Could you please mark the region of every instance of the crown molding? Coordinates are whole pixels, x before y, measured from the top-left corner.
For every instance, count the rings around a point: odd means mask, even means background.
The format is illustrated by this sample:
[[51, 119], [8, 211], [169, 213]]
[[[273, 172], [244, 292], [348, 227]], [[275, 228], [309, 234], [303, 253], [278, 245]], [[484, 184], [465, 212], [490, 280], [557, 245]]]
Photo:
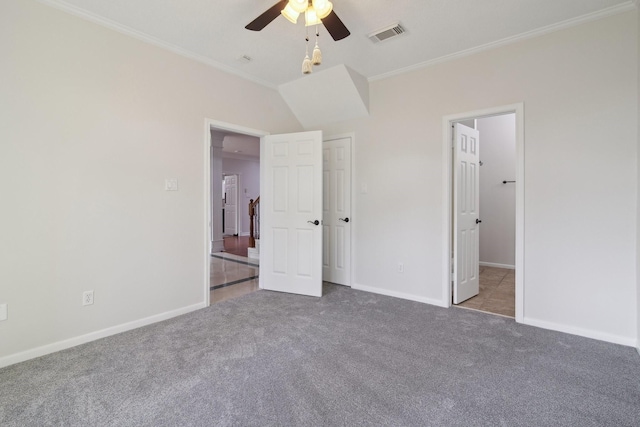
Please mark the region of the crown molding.
[[223, 150], [222, 153], [222, 158], [242, 160], [249, 161], [258, 162], [260, 161], [260, 157], [251, 155], [232, 152], [228, 152]]
[[622, 4], [574, 18], [544, 27], [476, 47], [464, 50], [453, 54], [447, 55], [400, 69], [370, 77], [367, 81], [372, 82], [385, 79], [432, 66], [503, 46], [530, 39], [586, 23], [633, 10], [640, 6], [640, 0], [629, 0]]
[[148, 34], [131, 28], [106, 18], [94, 14], [61, 0], [37, 0], [38, 2], [57, 9], [83, 19], [97, 24], [123, 34], [187, 58], [194, 60], [222, 71], [253, 82], [271, 89], [277, 90], [277, 86], [271, 83], [248, 74], [240, 72], [230, 67], [205, 56], [190, 51], [166, 42]]
[[[640, 0], [629, 0], [625, 3], [558, 23], [493, 42], [430, 60], [389, 72], [370, 77], [366, 80], [370, 82], [377, 81], [425, 68], [471, 55], [540, 36], [636, 9], [640, 8]], [[166, 42], [148, 34], [131, 28], [81, 9], [62, 0], [37, 0], [38, 2], [65, 12], [131, 37], [187, 58], [274, 90], [278, 89], [277, 85], [251, 75], [244, 73], [210, 58], [190, 51]]]

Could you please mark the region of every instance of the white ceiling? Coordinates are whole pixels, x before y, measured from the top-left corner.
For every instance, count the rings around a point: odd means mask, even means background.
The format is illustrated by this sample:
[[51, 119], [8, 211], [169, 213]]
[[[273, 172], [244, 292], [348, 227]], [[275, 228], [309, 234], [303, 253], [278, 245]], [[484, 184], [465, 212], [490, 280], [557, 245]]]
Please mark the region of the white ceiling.
[[[321, 27], [320, 44], [323, 54], [323, 63], [317, 70], [344, 64], [370, 80], [435, 61], [470, 50], [480, 48], [534, 32], [635, 7], [632, 0], [352, 0], [332, 0], [335, 11], [352, 33], [346, 39], [336, 42]], [[39, 0], [119, 30], [170, 48], [218, 67], [273, 87], [302, 78], [301, 65], [305, 52], [305, 27], [301, 18], [296, 26], [280, 16], [259, 33], [247, 30], [243, 27], [278, 1], [271, 0]], [[407, 30], [406, 34], [382, 43], [373, 43], [367, 35], [397, 21]], [[251, 57], [250, 63], [240, 59], [244, 55]]]
[[256, 159], [260, 157], [260, 138], [245, 135], [241, 135], [223, 131], [217, 131], [224, 134], [223, 147], [223, 157], [226, 158], [251, 159]]

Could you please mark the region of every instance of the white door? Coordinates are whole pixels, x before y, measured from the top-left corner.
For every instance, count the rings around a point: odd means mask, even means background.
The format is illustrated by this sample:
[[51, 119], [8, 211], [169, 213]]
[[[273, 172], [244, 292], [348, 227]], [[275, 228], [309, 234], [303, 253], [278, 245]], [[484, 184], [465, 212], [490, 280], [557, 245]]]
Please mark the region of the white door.
[[238, 177], [237, 175], [228, 175], [224, 177], [225, 189], [225, 201], [224, 205], [225, 225], [224, 234], [231, 235], [238, 235]]
[[325, 141], [323, 145], [323, 280], [338, 284], [350, 286], [350, 266], [351, 226], [352, 222], [350, 201], [351, 197], [351, 137]]
[[458, 304], [478, 294], [479, 290], [479, 239], [478, 226], [480, 221], [479, 214], [479, 132], [457, 122], [454, 127], [454, 195], [453, 199], [454, 225], [453, 248], [454, 263], [453, 286], [453, 303]]
[[322, 131], [314, 131], [299, 133], [267, 136], [263, 138], [263, 179], [261, 179], [261, 250], [259, 286], [263, 289], [315, 296], [322, 296], [322, 183]]

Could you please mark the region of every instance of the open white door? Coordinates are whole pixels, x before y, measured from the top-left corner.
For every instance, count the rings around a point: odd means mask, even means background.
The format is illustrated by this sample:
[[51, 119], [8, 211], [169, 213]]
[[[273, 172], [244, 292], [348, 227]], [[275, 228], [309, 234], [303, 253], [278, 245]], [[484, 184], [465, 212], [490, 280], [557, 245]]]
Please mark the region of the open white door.
[[226, 175], [224, 179], [225, 189], [225, 200], [224, 207], [225, 223], [224, 234], [229, 235], [238, 235], [238, 175]]
[[262, 166], [264, 175], [261, 181], [261, 252], [259, 286], [263, 289], [314, 296], [322, 296], [322, 176], [322, 131], [267, 136], [263, 138]]
[[479, 290], [479, 239], [478, 226], [479, 222], [479, 132], [457, 122], [454, 127], [454, 188], [453, 207], [454, 217], [453, 256], [454, 260], [453, 289], [453, 303], [458, 304], [478, 294]]
[[338, 284], [350, 286], [350, 266], [351, 226], [352, 222], [351, 211], [351, 138], [347, 137], [333, 140], [324, 141], [323, 150], [323, 280]]

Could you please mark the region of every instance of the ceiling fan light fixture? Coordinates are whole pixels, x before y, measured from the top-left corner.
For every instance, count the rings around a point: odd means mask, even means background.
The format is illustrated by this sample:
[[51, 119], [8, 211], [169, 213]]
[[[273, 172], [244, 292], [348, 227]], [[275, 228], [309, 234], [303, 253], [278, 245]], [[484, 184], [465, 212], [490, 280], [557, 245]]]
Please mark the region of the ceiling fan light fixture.
[[287, 5], [281, 12], [282, 15], [288, 20], [294, 24], [296, 24], [300, 13], [295, 10], [291, 5], [291, 0], [290, 1]]
[[309, 7], [305, 12], [305, 26], [309, 26], [318, 25], [322, 23], [320, 19], [317, 15], [315, 10], [311, 7]]
[[[306, 39], [306, 54], [302, 64], [302, 70], [303, 74], [308, 74], [312, 72], [314, 66], [321, 65], [322, 61], [322, 53], [318, 44], [318, 36], [319, 38], [318, 25], [323, 24], [334, 41], [340, 41], [351, 34], [344, 24], [333, 11], [333, 5], [331, 1], [327, 0], [280, 0], [247, 25], [245, 28], [252, 31], [260, 31], [281, 14], [289, 21], [296, 25], [299, 16], [303, 11], [305, 15]], [[309, 33], [308, 26], [316, 25], [316, 42], [310, 58], [309, 54]], [[321, 20], [327, 18], [325, 23]], [[249, 61], [249, 57], [244, 59]]]
[[312, 6], [318, 18], [319, 19], [323, 19], [331, 13], [333, 6], [331, 2], [327, 0], [312, 0]]
[[292, 8], [294, 10], [300, 14], [300, 13], [304, 13], [307, 9], [309, 5], [307, 0], [289, 0], [288, 4], [287, 6]]
[[[282, 14], [291, 22], [297, 22], [296, 15], [291, 12], [296, 10], [292, 6], [300, 6], [300, 11], [306, 3], [306, 10], [311, 8], [317, 16], [315, 20], [310, 19], [307, 25], [312, 25], [319, 20], [326, 28], [334, 41], [338, 41], [348, 37], [351, 33], [334, 11], [332, 2], [328, 0], [279, 0], [274, 5], [261, 14], [247, 25], [244, 27], [248, 30], [255, 31], [260, 31]], [[326, 13], [326, 19], [322, 18]], [[281, 12], [286, 9], [286, 12]]]

